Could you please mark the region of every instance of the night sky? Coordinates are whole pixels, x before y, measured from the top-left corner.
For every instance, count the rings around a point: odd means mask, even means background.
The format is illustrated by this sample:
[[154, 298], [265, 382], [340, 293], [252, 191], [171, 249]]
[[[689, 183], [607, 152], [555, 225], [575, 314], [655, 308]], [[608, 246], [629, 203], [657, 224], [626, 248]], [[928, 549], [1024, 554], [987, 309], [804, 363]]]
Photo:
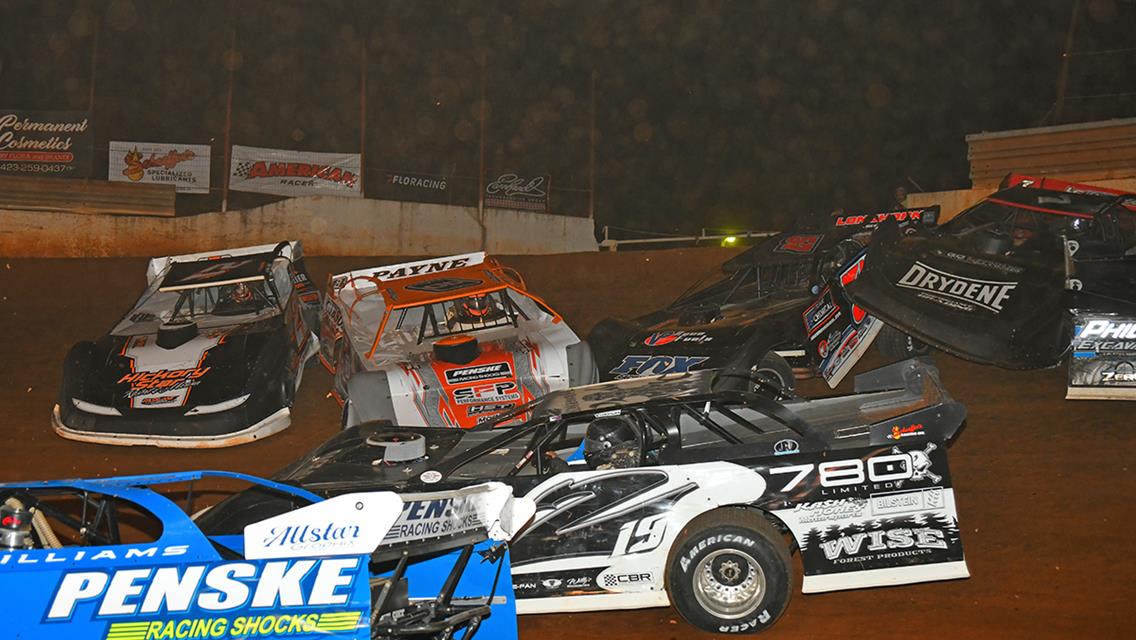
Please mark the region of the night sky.
[[[487, 164], [490, 168], [553, 176], [554, 208], [573, 214], [587, 214], [589, 86], [593, 68], [597, 77], [597, 222], [656, 231], [688, 231], [704, 226], [770, 228], [809, 212], [889, 206], [895, 185], [937, 190], [969, 186], [965, 134], [1051, 124], [1058, 72], [1073, 2], [1054, 0], [1000, 0], [939, 2], [737, 1], [642, 2], [595, 0], [318, 2], [162, 0], [60, 1], [0, 0], [0, 108], [86, 109], [89, 96], [93, 32], [99, 24], [94, 121], [96, 139], [214, 143], [213, 185], [220, 185], [228, 68], [235, 69], [232, 140], [234, 144], [355, 153], [360, 147], [360, 51], [366, 42], [367, 180], [377, 184], [386, 170], [451, 175], [454, 198], [471, 198], [477, 183], [482, 59], [486, 66]], [[1136, 0], [1085, 0], [1073, 50], [1136, 47], [1130, 28], [1136, 21]], [[1136, 53], [1076, 58], [1069, 92], [1083, 94], [1136, 92]], [[1136, 103], [1131, 96], [1071, 101], [1064, 121], [1136, 115]], [[182, 198], [178, 208], [198, 211], [217, 208], [219, 192]], [[106, 152], [96, 150], [95, 176], [105, 176]], [[263, 202], [263, 196], [239, 195], [232, 202], [239, 206]], [[235, 26], [237, 52], [227, 50]]]

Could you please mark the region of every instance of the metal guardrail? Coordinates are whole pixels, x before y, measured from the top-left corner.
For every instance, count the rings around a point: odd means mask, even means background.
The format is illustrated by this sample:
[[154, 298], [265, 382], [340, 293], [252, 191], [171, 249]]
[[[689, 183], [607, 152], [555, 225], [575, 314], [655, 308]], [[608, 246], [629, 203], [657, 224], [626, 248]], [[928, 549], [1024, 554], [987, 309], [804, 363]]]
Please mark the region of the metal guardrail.
[[5, 177], [0, 177], [0, 208], [5, 209], [44, 211], [57, 211], [90, 214], [111, 214], [171, 217], [175, 215], [175, 186], [166, 184], [138, 184], [92, 180], [57, 178]]
[[687, 242], [697, 245], [703, 241], [716, 241], [720, 242], [729, 238], [746, 239], [762, 239], [774, 236], [779, 232], [771, 231], [759, 231], [749, 230], [722, 234], [707, 233], [707, 229], [703, 228], [698, 235], [674, 236], [660, 234], [655, 238], [621, 239], [610, 238], [610, 227], [606, 224], [603, 228], [603, 238], [599, 244], [599, 248], [611, 251], [617, 251], [620, 245], [631, 245], [635, 246], [646, 245], [670, 244]]

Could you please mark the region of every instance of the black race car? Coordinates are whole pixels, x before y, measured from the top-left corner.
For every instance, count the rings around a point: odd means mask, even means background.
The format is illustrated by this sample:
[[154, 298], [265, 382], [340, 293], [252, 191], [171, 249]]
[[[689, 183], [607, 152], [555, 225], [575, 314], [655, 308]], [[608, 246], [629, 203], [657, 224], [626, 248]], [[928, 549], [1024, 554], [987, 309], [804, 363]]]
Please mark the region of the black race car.
[[612, 318], [599, 322], [587, 339], [596, 355], [601, 380], [607, 380], [715, 368], [736, 373], [742, 380], [754, 372], [786, 389], [792, 389], [794, 380], [791, 361], [806, 367], [818, 364], [806, 347], [808, 340], [801, 316], [823, 286], [837, 274], [838, 269], [854, 257], [869, 239], [872, 231], [886, 220], [893, 220], [906, 231], [935, 224], [939, 207], [835, 216], [816, 222], [804, 222], [794, 231], [780, 233], [725, 262], [720, 270], [692, 287], [669, 306], [631, 321]]
[[[794, 587], [791, 550], [800, 550], [805, 593], [968, 577], [945, 448], [967, 413], [941, 386], [935, 368], [914, 359], [858, 376], [855, 394], [821, 399], [781, 398], [764, 385], [761, 392], [716, 390], [717, 372], [705, 371], [622, 380], [555, 391], [501, 419], [498, 425], [529, 411], [533, 417], [516, 427], [487, 425], [470, 430], [395, 427], [373, 422], [345, 430], [275, 477], [321, 495], [390, 489], [404, 495], [425, 491], [458, 490], [492, 479], [512, 485], [514, 494], [536, 502], [534, 519], [509, 543], [518, 613], [586, 611], [674, 605], [691, 624], [718, 633], [752, 633], [772, 626], [784, 610]], [[288, 498], [255, 488], [221, 502], [197, 522], [209, 536], [238, 532], [247, 523], [292, 509]], [[390, 530], [408, 535], [431, 526], [431, 514], [447, 507], [441, 504], [405, 510]]]
[[859, 275], [844, 286], [851, 302], [887, 323], [929, 345], [964, 358], [1009, 369], [1026, 369], [1055, 366], [1071, 353], [1069, 398], [1136, 398], [1136, 195], [1051, 179], [1010, 176], [999, 191], [935, 229], [907, 235], [885, 226], [876, 232]]
[[319, 351], [314, 329], [318, 326], [319, 295], [305, 271], [299, 241], [152, 259], [147, 269], [147, 288], [136, 304], [111, 331], [96, 342], [78, 342], [67, 355], [59, 397], [51, 415], [55, 431], [65, 438], [106, 444], [175, 447], [222, 447], [252, 441], [278, 432], [290, 425], [290, 408], [306, 362]]

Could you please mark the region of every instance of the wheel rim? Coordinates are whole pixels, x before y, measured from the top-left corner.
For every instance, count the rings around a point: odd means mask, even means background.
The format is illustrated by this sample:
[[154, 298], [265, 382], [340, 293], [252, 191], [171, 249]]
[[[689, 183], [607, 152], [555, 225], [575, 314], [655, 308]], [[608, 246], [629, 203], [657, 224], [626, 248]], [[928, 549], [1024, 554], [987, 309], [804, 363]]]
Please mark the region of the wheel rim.
[[693, 573], [693, 589], [696, 600], [705, 610], [722, 619], [735, 619], [747, 616], [758, 608], [766, 592], [766, 578], [760, 565], [748, 553], [733, 549], [721, 549], [711, 553], [699, 561]]

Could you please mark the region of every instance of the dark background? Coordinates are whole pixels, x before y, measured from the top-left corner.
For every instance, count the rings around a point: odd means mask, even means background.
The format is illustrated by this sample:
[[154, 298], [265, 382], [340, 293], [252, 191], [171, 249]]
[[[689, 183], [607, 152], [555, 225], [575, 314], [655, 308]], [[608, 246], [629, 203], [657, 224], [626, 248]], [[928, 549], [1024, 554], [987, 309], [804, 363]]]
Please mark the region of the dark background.
[[[806, 0], [635, 2], [612, 0], [435, 1], [127, 0], [0, 0], [0, 107], [34, 109], [87, 109], [90, 91], [92, 41], [97, 30], [94, 177], [105, 178], [107, 139], [214, 144], [213, 194], [179, 197], [179, 210], [216, 210], [220, 197], [228, 67], [235, 70], [232, 143], [316, 151], [357, 152], [359, 147], [361, 45], [366, 41], [367, 194], [377, 196], [385, 170], [448, 176], [455, 201], [476, 198], [482, 58], [486, 61], [488, 168], [552, 176], [553, 212], [587, 214], [590, 77], [597, 72], [597, 223], [657, 231], [689, 231], [702, 226], [772, 228], [806, 212], [890, 206], [895, 185], [935, 190], [969, 186], [964, 134], [1052, 124], [1057, 77], [1073, 3], [1059, 0], [1005, 0], [929, 2]], [[1081, 1], [1074, 51], [1136, 47], [1136, 0]], [[1136, 54], [1129, 52], [1075, 58], [1068, 93], [1077, 96], [1136, 92]], [[1070, 99], [1062, 122], [1135, 115], [1133, 95]], [[258, 205], [266, 196], [233, 193], [230, 206]], [[238, 48], [228, 51], [235, 26]]]

